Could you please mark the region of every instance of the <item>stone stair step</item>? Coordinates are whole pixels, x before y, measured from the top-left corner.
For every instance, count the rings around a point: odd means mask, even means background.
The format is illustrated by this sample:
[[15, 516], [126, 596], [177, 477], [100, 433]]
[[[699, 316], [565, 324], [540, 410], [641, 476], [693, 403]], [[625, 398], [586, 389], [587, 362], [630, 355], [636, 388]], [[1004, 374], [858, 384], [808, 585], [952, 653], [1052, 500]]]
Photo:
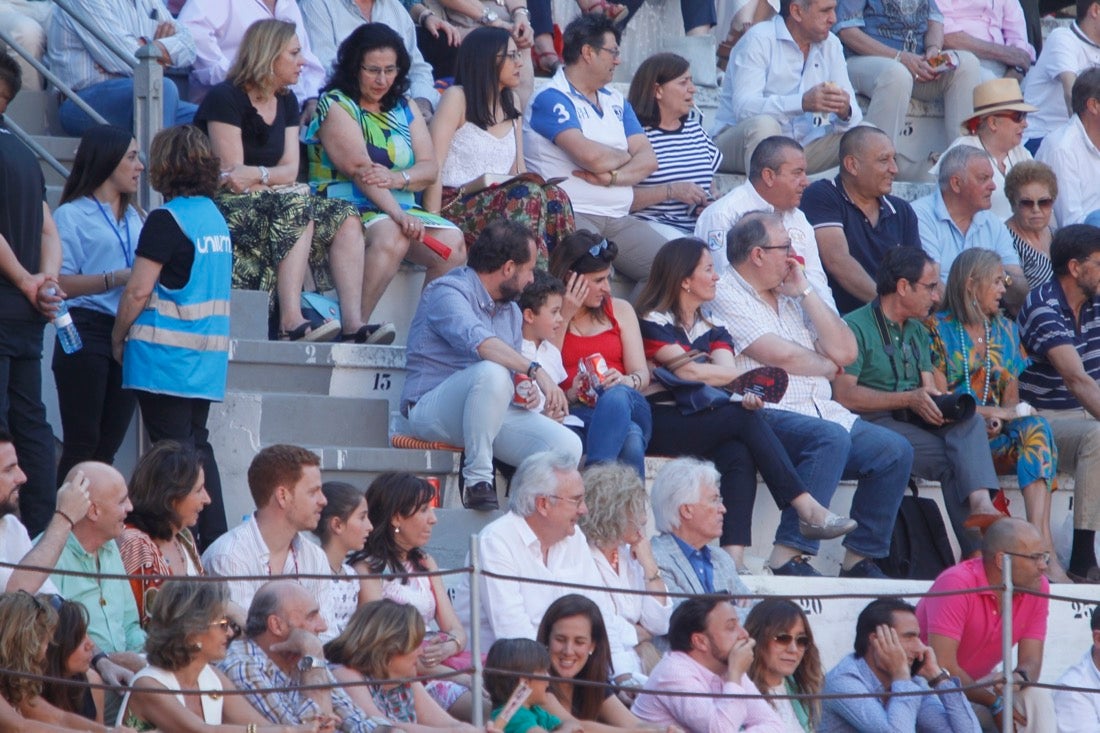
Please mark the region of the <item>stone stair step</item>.
[[265, 444], [278, 443], [291, 443], [336, 446], [342, 445], [387, 448], [389, 444], [388, 429], [389, 404], [386, 400], [311, 395], [263, 393], [260, 434]]

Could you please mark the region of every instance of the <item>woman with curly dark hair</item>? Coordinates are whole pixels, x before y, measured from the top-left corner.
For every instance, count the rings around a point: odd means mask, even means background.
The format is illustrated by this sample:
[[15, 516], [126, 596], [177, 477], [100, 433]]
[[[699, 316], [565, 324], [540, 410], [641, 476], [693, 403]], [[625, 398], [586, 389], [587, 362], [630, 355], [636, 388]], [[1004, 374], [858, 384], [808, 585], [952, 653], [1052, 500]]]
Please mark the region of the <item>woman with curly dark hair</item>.
[[744, 622], [745, 629], [755, 642], [753, 661], [748, 672], [749, 677], [779, 714], [784, 723], [786, 733], [803, 733], [813, 731], [820, 718], [820, 700], [775, 699], [771, 695], [814, 694], [821, 692], [824, 684], [824, 671], [806, 614], [790, 600], [767, 598], [755, 605]]
[[124, 566], [128, 574], [143, 626], [147, 623], [151, 600], [162, 583], [156, 576], [173, 575], [188, 576], [205, 574], [189, 527], [196, 523], [200, 512], [211, 502], [206, 490], [204, 473], [199, 456], [192, 446], [169, 440], [158, 443], [142, 456], [131, 477], [128, 492], [133, 508], [127, 517], [126, 526], [118, 542]]
[[[233, 683], [213, 664], [224, 658], [235, 628], [226, 613], [230, 593], [224, 583], [187, 580], [173, 580], [164, 584], [152, 606], [145, 647], [149, 665], [135, 675], [131, 689], [122, 702], [120, 719], [136, 730], [191, 731], [228, 733], [235, 730], [241, 733], [302, 733], [317, 731], [315, 724], [295, 726], [271, 725], [242, 695], [222, 694], [236, 689]], [[178, 692], [172, 696], [158, 691], [165, 690], [203, 690], [202, 694]]]
[[[410, 574], [438, 571], [436, 561], [422, 549], [430, 540], [436, 517], [433, 506], [434, 488], [423, 479], [408, 473], [391, 472], [380, 475], [367, 489], [366, 498], [370, 523], [373, 527], [361, 551], [350, 555], [349, 562], [356, 573], [391, 576], [385, 579], [365, 578], [360, 580], [360, 603], [385, 599], [415, 607], [426, 625], [436, 624], [438, 630], [431, 633], [420, 654], [418, 668], [420, 675], [446, 673], [468, 666], [468, 659], [460, 657], [448, 666], [443, 663], [461, 654], [466, 646], [466, 633], [455, 612], [440, 576], [419, 576]], [[472, 717], [472, 681], [467, 674], [427, 683], [424, 688], [442, 707], [459, 719], [468, 720]]]
[[112, 354], [123, 366], [123, 387], [135, 391], [150, 443], [170, 438], [195, 447], [203, 459], [204, 476], [211, 503], [200, 515], [197, 528], [202, 548], [227, 531], [220, 479], [206, 424], [211, 402], [224, 400], [229, 348], [229, 306], [233, 261], [230, 233], [225, 221], [211, 198], [218, 189], [219, 164], [205, 135], [192, 125], [164, 129], [155, 136], [150, 147], [149, 175], [153, 187], [165, 196], [166, 204], [150, 213], [140, 236], [131, 275], [121, 299], [112, 335]]
[[[367, 247], [363, 301], [364, 314], [376, 304], [405, 257], [426, 267], [425, 283], [466, 262], [463, 233], [449, 221], [422, 208], [418, 195], [437, 180], [439, 172], [428, 128], [417, 105], [408, 103], [410, 57], [399, 34], [382, 23], [367, 23], [358, 27], [341, 43], [331, 77], [318, 102], [316, 113], [305, 135], [310, 148], [310, 180], [318, 195], [350, 201], [360, 210]], [[451, 250], [448, 258], [426, 246], [424, 237], [433, 237]]]

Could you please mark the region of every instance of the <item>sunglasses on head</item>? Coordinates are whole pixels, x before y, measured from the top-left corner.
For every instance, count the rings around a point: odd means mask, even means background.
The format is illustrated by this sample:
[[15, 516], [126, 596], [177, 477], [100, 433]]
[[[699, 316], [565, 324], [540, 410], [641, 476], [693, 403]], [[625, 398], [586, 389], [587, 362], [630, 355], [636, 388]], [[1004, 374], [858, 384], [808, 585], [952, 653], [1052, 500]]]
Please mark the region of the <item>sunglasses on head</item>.
[[772, 640], [784, 647], [789, 646], [793, 640], [798, 648], [804, 650], [810, 645], [810, 638], [806, 635], [801, 635], [795, 636], [789, 633], [782, 633], [774, 636]]
[[574, 269], [577, 264], [587, 255], [597, 259], [602, 259], [601, 256], [609, 247], [609, 241], [605, 238], [588, 249], [573, 261], [570, 269]]

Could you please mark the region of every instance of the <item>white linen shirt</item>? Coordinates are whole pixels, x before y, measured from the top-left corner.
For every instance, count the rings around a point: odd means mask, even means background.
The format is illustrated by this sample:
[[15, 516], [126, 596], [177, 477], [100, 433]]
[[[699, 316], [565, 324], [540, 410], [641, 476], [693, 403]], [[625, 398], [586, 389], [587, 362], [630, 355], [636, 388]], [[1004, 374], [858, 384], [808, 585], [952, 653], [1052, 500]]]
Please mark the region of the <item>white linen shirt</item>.
[[1078, 116], [1074, 116], [1064, 127], [1045, 138], [1036, 155], [1036, 159], [1050, 166], [1061, 183], [1054, 205], [1054, 217], [1057, 227], [1083, 222], [1090, 212], [1100, 208], [1100, 176], [1096, 175], [1100, 167], [1100, 151], [1087, 134]]
[[630, 623], [639, 624], [654, 636], [661, 636], [668, 633], [669, 621], [673, 608], [672, 599], [666, 595], [663, 603], [659, 602], [655, 595], [643, 595], [620, 593], [614, 593], [616, 589], [639, 591], [646, 591], [645, 572], [641, 565], [634, 557], [629, 546], [624, 544], [619, 547], [619, 570], [615, 570], [601, 550], [591, 545], [591, 551], [601, 577], [611, 593], [610, 596], [617, 612]]
[[1026, 102], [1038, 108], [1037, 112], [1028, 114], [1028, 127], [1024, 134], [1027, 140], [1041, 138], [1051, 134], [1070, 119], [1062, 84], [1058, 77], [1065, 71], [1078, 76], [1085, 69], [1100, 63], [1100, 46], [1087, 37], [1075, 23], [1070, 27], [1055, 28], [1044, 41], [1038, 60], [1030, 69], [1022, 83], [1022, 90]]
[[[813, 351], [818, 336], [811, 322], [805, 315], [798, 300], [782, 295], [778, 295], [778, 311], [774, 310], [732, 266], [727, 266], [716, 286], [716, 297], [708, 306], [725, 324], [737, 348], [733, 363], [737, 368], [744, 371], [766, 365], [745, 355], [744, 350], [761, 337], [768, 334], [774, 334]], [[765, 409], [784, 409], [808, 416], [822, 418], [841, 425], [850, 431], [857, 416], [832, 399], [831, 383], [825, 377], [796, 375], [792, 373], [789, 377], [788, 389], [778, 404], [765, 403]]]
[[[577, 593], [591, 599], [599, 607], [606, 625], [616, 673], [630, 672], [630, 657], [638, 640], [634, 628], [615, 612], [610, 596], [605, 592], [542, 584], [541, 581], [569, 582], [583, 585], [600, 586], [604, 584], [593, 558], [585, 536], [578, 527], [572, 535], [550, 546], [544, 564], [541, 543], [525, 519], [514, 512], [509, 511], [482, 529], [477, 538], [481, 568], [501, 575], [528, 578], [533, 582], [480, 578], [481, 618], [481, 646], [487, 650], [497, 638], [535, 638], [543, 615], [553, 601], [570, 593]], [[456, 586], [455, 609], [466, 628], [471, 628], [468, 577], [464, 575]]]
[[[1065, 690], [1053, 690], [1054, 708], [1057, 714], [1057, 733], [1093, 733], [1100, 729], [1100, 694], [1077, 692]], [[1056, 685], [1100, 690], [1100, 672], [1094, 663], [1091, 645], [1079, 662], [1067, 669], [1057, 681]]]
[[[33, 545], [26, 529], [15, 515], [7, 514], [0, 518], [0, 561], [15, 564], [20, 563], [25, 555], [32, 549]], [[14, 568], [0, 567], [0, 592], [3, 592], [14, 571]], [[58, 594], [57, 588], [50, 579], [46, 578], [39, 592], [49, 594]]]
[[188, 0], [180, 11], [179, 20], [190, 32], [196, 44], [196, 58], [190, 76], [190, 84], [197, 89], [205, 90], [225, 80], [230, 66], [236, 56], [246, 30], [255, 22], [272, 18], [292, 23], [296, 26], [298, 39], [302, 49], [302, 59], [305, 63], [298, 82], [291, 88], [300, 104], [316, 97], [325, 80], [325, 70], [311, 49], [309, 37], [296, 0], [276, 0], [273, 13], [263, 0]]
[[417, 99], [426, 99], [435, 107], [439, 99], [439, 94], [435, 87], [431, 67], [424, 59], [416, 43], [416, 28], [408, 12], [399, 0], [374, 0], [370, 18], [364, 18], [356, 4], [351, 0], [297, 0], [309, 36], [312, 49], [326, 74], [330, 72], [340, 44], [355, 29], [366, 22], [383, 23], [399, 34], [411, 59], [409, 74], [410, 86], [408, 96]]
[[[860, 124], [863, 118], [849, 76], [841, 42], [832, 32], [825, 40], [811, 44], [805, 57], [780, 15], [771, 20], [753, 25], [735, 46], [724, 78], [712, 136], [716, 136], [723, 130], [753, 116], [766, 115], [775, 119], [780, 125], [783, 135], [793, 138], [803, 145], [832, 133], [842, 132]], [[805, 112], [802, 106], [804, 92], [823, 82], [832, 82], [848, 93], [851, 103], [851, 116], [846, 122], [833, 113]]]
[[794, 252], [804, 259], [807, 279], [824, 301], [836, 312], [836, 306], [820, 257], [814, 229], [799, 208], [779, 212], [759, 194], [752, 182], [746, 181], [705, 208], [698, 218], [694, 232], [695, 236], [706, 242], [713, 258], [715, 272], [723, 273], [727, 267], [726, 236], [729, 230], [746, 214], [753, 211], [764, 211], [778, 213], [790, 237]]
[[[240, 524], [224, 534], [208, 547], [201, 558], [207, 574], [217, 576], [272, 576], [270, 569], [270, 551], [260, 532], [254, 513]], [[335, 624], [329, 621], [329, 601], [331, 580], [315, 578], [298, 579], [299, 574], [333, 576], [324, 551], [316, 544], [298, 533], [292, 541], [280, 575], [296, 580], [316, 598], [329, 630], [319, 635], [324, 641], [335, 637]], [[247, 611], [255, 594], [267, 580], [230, 580], [226, 581], [231, 600]]]

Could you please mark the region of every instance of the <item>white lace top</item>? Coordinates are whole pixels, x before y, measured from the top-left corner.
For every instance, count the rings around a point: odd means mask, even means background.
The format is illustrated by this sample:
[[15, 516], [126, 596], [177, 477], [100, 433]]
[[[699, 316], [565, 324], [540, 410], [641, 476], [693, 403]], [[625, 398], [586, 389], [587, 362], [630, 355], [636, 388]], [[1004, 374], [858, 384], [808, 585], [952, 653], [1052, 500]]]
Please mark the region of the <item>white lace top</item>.
[[442, 166], [440, 177], [442, 185], [448, 187], [458, 187], [486, 173], [505, 175], [510, 173], [516, 161], [516, 143], [514, 126], [518, 123], [514, 119], [513, 126], [503, 137], [499, 138], [469, 122], [465, 122], [454, 134], [445, 160]]

